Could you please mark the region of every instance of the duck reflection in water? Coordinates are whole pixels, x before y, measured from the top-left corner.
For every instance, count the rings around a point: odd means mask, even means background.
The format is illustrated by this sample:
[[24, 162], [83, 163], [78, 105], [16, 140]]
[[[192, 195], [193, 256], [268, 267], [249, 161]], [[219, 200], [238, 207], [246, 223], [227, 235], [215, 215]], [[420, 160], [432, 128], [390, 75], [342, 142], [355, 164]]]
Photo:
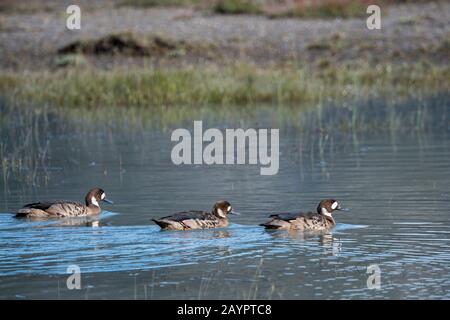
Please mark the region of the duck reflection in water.
[[275, 231], [268, 232], [273, 238], [297, 241], [314, 242], [318, 243], [323, 249], [323, 253], [329, 255], [336, 256], [340, 254], [342, 248], [342, 244], [340, 238], [335, 237], [329, 230], [315, 231], [306, 231], [291, 230], [287, 232], [279, 230]]
[[168, 236], [172, 238], [178, 239], [205, 240], [211, 240], [231, 237], [231, 233], [227, 230], [214, 229], [211, 229], [207, 230], [192, 230], [188, 232], [171, 232], [167, 233]]
[[32, 223], [34, 223], [33, 228], [60, 227], [71, 227], [76, 226], [97, 228], [101, 226], [108, 225], [97, 217], [71, 217], [55, 219], [51, 219], [44, 217], [31, 217], [27, 219]]

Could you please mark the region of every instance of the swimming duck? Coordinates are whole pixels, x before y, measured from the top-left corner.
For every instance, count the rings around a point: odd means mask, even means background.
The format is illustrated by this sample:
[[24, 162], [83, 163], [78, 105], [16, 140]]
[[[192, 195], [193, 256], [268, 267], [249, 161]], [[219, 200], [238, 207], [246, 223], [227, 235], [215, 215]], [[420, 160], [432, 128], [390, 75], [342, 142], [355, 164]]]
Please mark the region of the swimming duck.
[[221, 228], [228, 226], [228, 214], [240, 214], [233, 211], [230, 203], [226, 201], [217, 201], [215, 204], [211, 212], [195, 211], [190, 211], [175, 213], [175, 214], [157, 219], [151, 219], [163, 230], [183, 230], [198, 229]]
[[275, 214], [270, 216], [271, 220], [261, 225], [268, 229], [293, 230], [314, 231], [325, 230], [334, 227], [336, 223], [332, 216], [332, 212], [336, 210], [343, 210], [339, 202], [333, 199], [328, 199], [320, 202], [317, 208], [317, 213], [311, 212], [305, 213], [301, 212], [297, 213], [285, 213]]
[[39, 217], [55, 217], [59, 218], [66, 217], [73, 217], [97, 215], [102, 211], [99, 204], [102, 201], [112, 204], [112, 201], [108, 200], [104, 191], [99, 188], [92, 188], [87, 194], [85, 198], [85, 205], [77, 202], [69, 201], [39, 202], [27, 204], [16, 212], [16, 217], [33, 217], [31, 218]]

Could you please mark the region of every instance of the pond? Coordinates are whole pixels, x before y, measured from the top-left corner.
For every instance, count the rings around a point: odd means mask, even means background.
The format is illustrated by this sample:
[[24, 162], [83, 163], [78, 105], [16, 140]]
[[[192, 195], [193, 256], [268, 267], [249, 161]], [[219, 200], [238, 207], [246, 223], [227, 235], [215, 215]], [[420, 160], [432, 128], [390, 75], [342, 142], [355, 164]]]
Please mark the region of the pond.
[[[30, 117], [2, 111], [2, 157], [25, 157], [20, 170], [3, 162], [0, 201], [0, 293], [1, 299], [84, 299], [107, 298], [140, 299], [404, 299], [450, 299], [450, 96], [442, 94], [423, 99], [399, 102], [392, 105], [381, 99], [368, 100], [348, 105], [326, 105], [320, 108], [261, 107], [250, 110], [231, 106], [227, 112], [217, 108], [170, 117], [171, 121], [146, 123], [139, 111], [125, 111], [119, 116], [102, 120], [102, 111], [91, 111], [92, 115], [76, 116], [45, 110]], [[172, 131], [177, 128], [192, 129], [194, 120], [200, 120], [209, 128], [280, 128], [280, 169], [276, 175], [261, 176], [259, 165], [173, 165], [170, 156], [174, 142], [169, 141]], [[83, 200], [86, 192], [95, 185], [103, 188], [115, 205], [104, 204], [99, 218], [32, 221], [14, 218], [12, 212], [24, 204], [38, 200], [57, 199]], [[315, 209], [319, 201], [327, 198], [337, 199], [350, 211], [335, 214], [337, 227], [323, 234], [308, 234], [265, 230], [259, 226], [272, 213]], [[209, 210], [218, 199], [228, 200], [241, 215], [231, 217], [228, 229], [162, 232], [150, 219], [189, 209]], [[66, 285], [70, 265], [77, 265], [81, 272], [81, 290], [69, 290]], [[379, 288], [369, 288], [368, 283], [374, 267], [380, 272]], [[33, 162], [18, 148], [29, 148]]]

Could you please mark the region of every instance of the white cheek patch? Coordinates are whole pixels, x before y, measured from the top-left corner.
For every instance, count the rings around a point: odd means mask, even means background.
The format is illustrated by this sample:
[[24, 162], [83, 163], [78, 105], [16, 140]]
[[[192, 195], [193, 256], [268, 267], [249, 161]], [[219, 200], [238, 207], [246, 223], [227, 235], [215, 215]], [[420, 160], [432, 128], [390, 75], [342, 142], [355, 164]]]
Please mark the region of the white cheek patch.
[[106, 196], [105, 193], [102, 193], [101, 198], [102, 200], [105, 199]]
[[227, 209], [228, 213], [229, 212], [233, 209], [232, 208], [230, 205]]
[[225, 217], [225, 215], [222, 209], [219, 208], [218, 210], [218, 214], [223, 217]]
[[95, 197], [93, 196], [91, 199], [91, 203], [96, 206], [99, 207], [99, 205]]
[[331, 213], [328, 212], [326, 208], [321, 208], [321, 211], [323, 215], [331, 217]]
[[334, 211], [338, 206], [338, 202], [334, 202], [331, 207]]

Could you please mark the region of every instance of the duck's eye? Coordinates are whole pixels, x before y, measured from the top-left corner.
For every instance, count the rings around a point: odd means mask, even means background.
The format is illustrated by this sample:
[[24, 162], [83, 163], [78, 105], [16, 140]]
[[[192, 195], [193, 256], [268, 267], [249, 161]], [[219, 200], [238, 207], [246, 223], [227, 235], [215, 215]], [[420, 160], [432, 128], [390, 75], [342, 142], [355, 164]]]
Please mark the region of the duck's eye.
[[231, 208], [233, 207], [229, 206], [228, 205], [227, 212], [229, 212], [233, 209]]

